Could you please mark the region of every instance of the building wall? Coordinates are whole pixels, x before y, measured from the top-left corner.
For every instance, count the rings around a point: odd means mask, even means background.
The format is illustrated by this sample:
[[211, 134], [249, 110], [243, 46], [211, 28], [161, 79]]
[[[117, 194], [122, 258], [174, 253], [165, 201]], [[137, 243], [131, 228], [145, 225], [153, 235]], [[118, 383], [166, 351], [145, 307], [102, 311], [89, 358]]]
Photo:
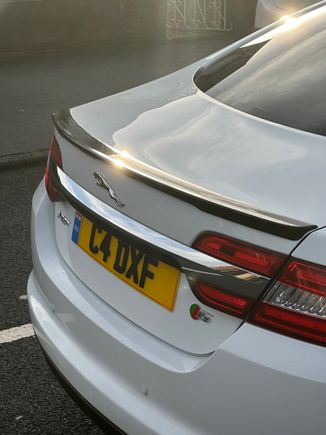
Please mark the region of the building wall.
[[69, 46], [82, 43], [135, 41], [148, 40], [152, 41], [164, 39], [166, 26], [166, 0], [16, 0], [12, 2], [5, 0], [0, 0], [0, 50], [20, 50]]
[[[24, 50], [42, 48], [55, 48], [95, 42], [108, 43], [133, 41], [149, 43], [171, 39], [194, 39], [212, 37], [222, 31], [230, 31], [235, 24], [240, 29], [242, 23], [246, 23], [245, 17], [254, 14], [256, 0], [0, 0], [0, 51]], [[243, 28], [242, 34], [248, 33], [252, 28]]]
[[192, 39], [212, 37], [222, 31], [227, 31], [231, 30], [231, 25], [228, 12], [229, 0], [168, 0], [167, 5], [167, 33], [168, 39]]

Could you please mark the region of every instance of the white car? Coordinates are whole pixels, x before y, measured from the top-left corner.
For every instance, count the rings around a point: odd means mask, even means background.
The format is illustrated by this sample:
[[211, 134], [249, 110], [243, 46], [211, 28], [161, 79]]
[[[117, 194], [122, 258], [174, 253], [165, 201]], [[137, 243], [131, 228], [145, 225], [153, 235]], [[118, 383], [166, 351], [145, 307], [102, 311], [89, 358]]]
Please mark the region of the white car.
[[105, 425], [111, 422], [127, 434], [308, 435], [325, 435], [326, 416], [326, 137], [326, 2], [305, 14], [298, 13], [289, 21], [256, 33], [178, 72], [142, 86], [54, 115], [55, 131], [51, 145], [45, 178], [34, 194], [32, 210], [32, 247], [34, 268], [28, 282], [29, 307], [36, 334], [49, 361], [63, 382]]
[[255, 28], [258, 29], [262, 28], [299, 10], [305, 8], [314, 4], [320, 0], [258, 0], [257, 2], [255, 20]]

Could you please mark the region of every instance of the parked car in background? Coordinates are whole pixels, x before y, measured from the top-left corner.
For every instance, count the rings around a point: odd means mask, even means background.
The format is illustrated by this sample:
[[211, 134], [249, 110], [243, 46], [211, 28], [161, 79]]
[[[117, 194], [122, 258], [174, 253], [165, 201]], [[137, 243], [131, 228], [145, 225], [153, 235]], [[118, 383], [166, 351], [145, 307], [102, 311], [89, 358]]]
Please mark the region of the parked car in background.
[[320, 0], [258, 0], [257, 3], [255, 19], [255, 28], [258, 29], [265, 27], [273, 22], [278, 20], [299, 10], [312, 5]]
[[288, 16], [306, 7], [316, 4], [320, 0], [227, 0], [228, 11], [232, 29], [235, 34], [239, 37], [247, 35], [272, 23]]
[[55, 128], [44, 179], [34, 194], [32, 210], [32, 239], [33, 269], [28, 282], [28, 297], [31, 317], [38, 339], [51, 365], [68, 390], [107, 424], [111, 421], [127, 434], [196, 435], [200, 434], [287, 435], [325, 435], [326, 367], [326, 134], [326, 1], [307, 12], [297, 12], [289, 22], [278, 22], [186, 68], [155, 81], [54, 115]]

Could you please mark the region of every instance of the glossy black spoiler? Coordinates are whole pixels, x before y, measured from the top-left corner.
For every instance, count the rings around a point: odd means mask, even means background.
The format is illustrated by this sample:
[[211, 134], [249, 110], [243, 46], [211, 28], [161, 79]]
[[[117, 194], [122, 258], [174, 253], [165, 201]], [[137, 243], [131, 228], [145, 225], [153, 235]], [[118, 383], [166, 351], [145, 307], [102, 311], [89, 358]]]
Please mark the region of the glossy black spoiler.
[[299, 240], [309, 232], [317, 228], [317, 225], [303, 222], [274, 214], [224, 196], [166, 173], [129, 156], [120, 153], [112, 147], [101, 142], [90, 135], [76, 123], [69, 110], [53, 114], [54, 123], [58, 132], [73, 145], [85, 152], [100, 160], [113, 164], [119, 163], [127, 175], [168, 194], [178, 198], [196, 207], [205, 212], [255, 229], [291, 240]]

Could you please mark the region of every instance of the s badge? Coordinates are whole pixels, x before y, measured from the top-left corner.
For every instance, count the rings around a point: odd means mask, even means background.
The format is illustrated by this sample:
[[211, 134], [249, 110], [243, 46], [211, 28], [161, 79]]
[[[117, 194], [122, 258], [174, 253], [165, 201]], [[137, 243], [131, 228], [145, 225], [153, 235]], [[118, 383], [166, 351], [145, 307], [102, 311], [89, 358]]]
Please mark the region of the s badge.
[[205, 322], [205, 323], [209, 323], [214, 316], [211, 314], [203, 310], [202, 310], [200, 306], [196, 304], [192, 304], [190, 307], [189, 311], [191, 316], [194, 320], [201, 320]]

